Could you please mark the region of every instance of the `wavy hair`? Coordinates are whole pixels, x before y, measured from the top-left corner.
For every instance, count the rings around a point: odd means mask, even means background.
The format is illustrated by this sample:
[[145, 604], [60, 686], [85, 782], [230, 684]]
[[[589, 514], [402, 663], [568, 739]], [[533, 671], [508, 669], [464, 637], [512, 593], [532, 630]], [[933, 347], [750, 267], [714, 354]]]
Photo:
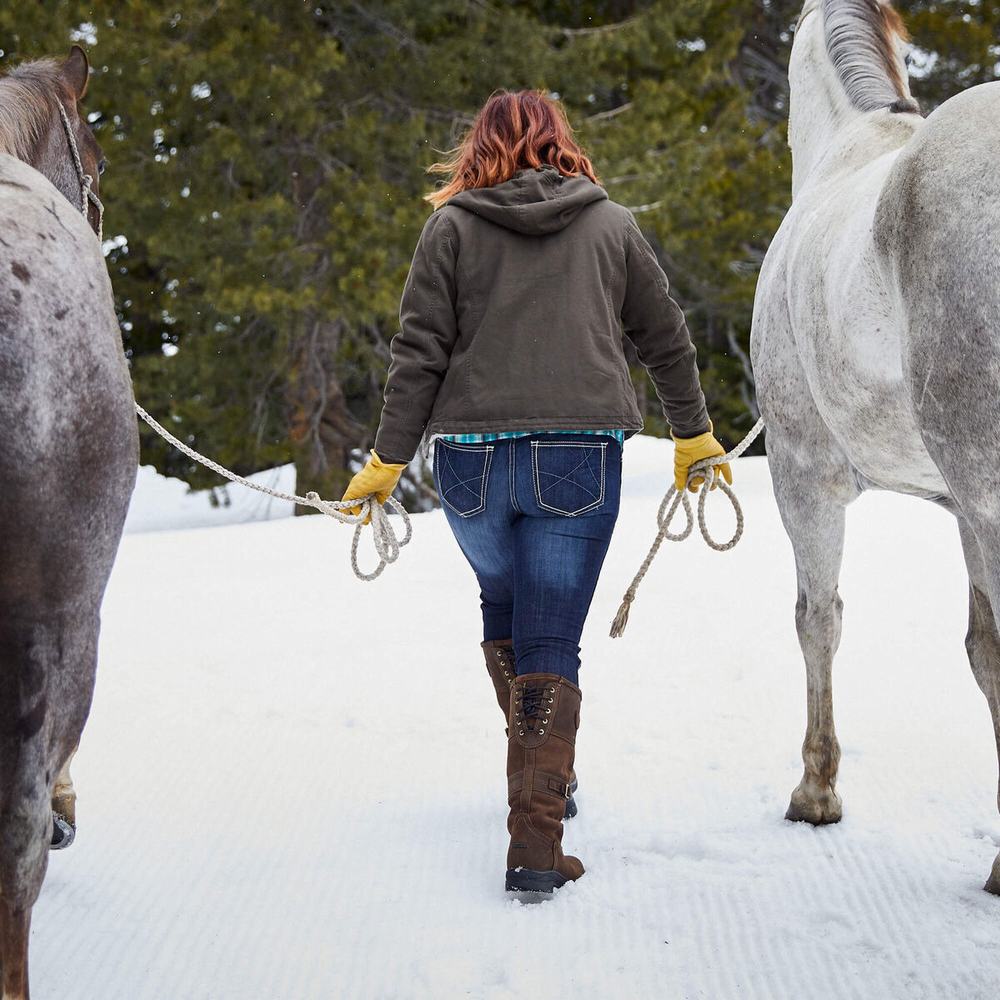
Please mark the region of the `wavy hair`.
[[491, 95], [458, 145], [447, 153], [447, 158], [428, 167], [428, 172], [446, 174], [445, 185], [423, 196], [436, 209], [462, 190], [491, 186], [508, 180], [520, 169], [551, 165], [565, 176], [585, 175], [596, 184], [600, 182], [589, 159], [576, 141], [561, 102], [538, 90], [509, 91], [502, 88]]

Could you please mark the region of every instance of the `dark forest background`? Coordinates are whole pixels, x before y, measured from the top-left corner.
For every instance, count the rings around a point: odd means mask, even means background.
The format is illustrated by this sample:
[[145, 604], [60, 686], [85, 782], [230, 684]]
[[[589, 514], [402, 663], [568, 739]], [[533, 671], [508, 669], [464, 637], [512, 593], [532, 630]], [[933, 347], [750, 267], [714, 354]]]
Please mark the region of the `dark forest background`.
[[[182, 439], [243, 474], [294, 461], [300, 487], [339, 497], [353, 458], [372, 443], [401, 288], [428, 206], [421, 196], [435, 184], [424, 169], [457, 139], [494, 88], [543, 87], [560, 96], [611, 197], [633, 209], [672, 281], [699, 347], [704, 384], [718, 433], [732, 445], [755, 420], [753, 382], [746, 351], [758, 265], [790, 199], [790, 161], [786, 146], [787, 60], [800, 0], [553, 0], [546, 2], [475, 0], [192, 0], [95, 3], [17, 1], [0, 7], [0, 71], [27, 58], [64, 55], [73, 40], [85, 45], [95, 70], [84, 106], [110, 163], [104, 178], [106, 254], [138, 399]], [[926, 111], [965, 87], [1000, 77], [1000, 0], [899, 0], [914, 39], [913, 89]], [[143, 461], [200, 488], [220, 480], [143, 430]], [[653, 393], [638, 369], [634, 372], [651, 434], [665, 431]], [[427, 489], [411, 478], [406, 486], [411, 505], [428, 503]]]

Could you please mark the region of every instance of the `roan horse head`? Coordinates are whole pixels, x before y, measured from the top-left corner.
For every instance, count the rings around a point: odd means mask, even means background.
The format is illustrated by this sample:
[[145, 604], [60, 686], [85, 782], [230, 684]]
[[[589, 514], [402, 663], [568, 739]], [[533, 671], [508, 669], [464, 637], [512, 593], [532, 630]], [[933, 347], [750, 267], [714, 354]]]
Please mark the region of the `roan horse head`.
[[825, 144], [833, 136], [865, 116], [919, 114], [920, 107], [910, 94], [907, 65], [910, 41], [901, 17], [888, 0], [806, 0], [796, 31], [789, 69], [791, 97], [788, 139], [796, 162], [797, 188], [813, 164], [823, 155]]
[[67, 127], [71, 130], [80, 159], [83, 174], [91, 178], [90, 189], [95, 197], [87, 200], [87, 218], [95, 233], [100, 233], [99, 175], [103, 172], [105, 162], [101, 148], [79, 110], [79, 102], [86, 93], [89, 75], [88, 59], [82, 48], [74, 45], [65, 61], [43, 59], [22, 64], [0, 80], [0, 150], [29, 164], [41, 173], [75, 206], [81, 206], [81, 177], [74, 160], [73, 147], [67, 134]]

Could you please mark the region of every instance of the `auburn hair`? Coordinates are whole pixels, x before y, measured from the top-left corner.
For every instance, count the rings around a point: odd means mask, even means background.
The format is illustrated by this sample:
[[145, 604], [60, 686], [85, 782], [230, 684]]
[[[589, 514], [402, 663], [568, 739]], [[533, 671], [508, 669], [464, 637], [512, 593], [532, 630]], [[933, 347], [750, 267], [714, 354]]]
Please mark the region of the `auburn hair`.
[[458, 145], [447, 153], [447, 158], [428, 167], [428, 172], [445, 174], [448, 178], [445, 185], [423, 196], [436, 209], [462, 190], [491, 186], [508, 180], [520, 169], [551, 165], [565, 176], [585, 175], [596, 184], [600, 183], [590, 160], [575, 140], [562, 103], [539, 90], [510, 91], [502, 88], [491, 95]]

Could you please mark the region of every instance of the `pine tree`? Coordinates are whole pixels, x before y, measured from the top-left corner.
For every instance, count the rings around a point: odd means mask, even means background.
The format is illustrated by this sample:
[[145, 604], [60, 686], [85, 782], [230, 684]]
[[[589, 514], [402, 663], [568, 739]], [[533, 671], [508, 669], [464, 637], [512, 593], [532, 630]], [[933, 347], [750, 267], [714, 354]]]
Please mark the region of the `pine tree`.
[[[0, 68], [38, 55], [63, 55], [73, 39], [88, 47], [95, 72], [85, 107], [111, 164], [103, 179], [108, 261], [138, 398], [184, 440], [243, 473], [294, 460], [300, 487], [335, 497], [373, 438], [400, 293], [418, 233], [428, 212], [426, 167], [454, 144], [494, 88], [539, 87], [560, 95], [612, 198], [630, 206], [661, 258], [697, 341], [710, 406], [719, 432], [733, 442], [752, 420], [753, 385], [746, 355], [754, 288], [760, 262], [790, 200], [790, 161], [785, 140], [787, 61], [799, 0], [340, 0], [330, 5], [284, 0], [89, 3], [55, 0], [0, 8]], [[899, 0], [916, 40], [914, 90], [927, 110], [967, 86], [997, 77], [999, 0]], [[218, 479], [144, 432], [143, 458], [199, 487]], [[642, 372], [635, 371], [650, 431], [666, 430]], [[413, 483], [412, 502], [426, 502], [430, 494]]]

